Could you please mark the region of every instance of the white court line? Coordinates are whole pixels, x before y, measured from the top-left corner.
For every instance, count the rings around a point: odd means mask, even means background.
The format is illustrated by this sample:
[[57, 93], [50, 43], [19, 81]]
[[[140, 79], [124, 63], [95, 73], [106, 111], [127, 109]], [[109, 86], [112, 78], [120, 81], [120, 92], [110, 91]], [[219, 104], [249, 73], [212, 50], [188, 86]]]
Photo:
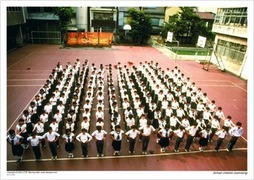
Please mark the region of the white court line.
[[247, 92], [248, 91], [238, 85], [230, 81], [228, 81], [237, 87], [243, 90], [243, 91]]
[[[8, 67], [6, 68], [9, 69], [17, 64], [22, 61], [26, 58], [32, 54], [34, 53], [32, 52], [28, 54], [15, 63], [11, 65]], [[8, 60], [8, 57], [7, 58]]]
[[43, 81], [47, 79], [8, 79], [6, 80], [9, 81], [42, 81], [43, 80]]
[[39, 87], [37, 86], [43, 87], [40, 85], [7, 85], [7, 87]]
[[[11, 125], [9, 127], [7, 131], [8, 132], [11, 128], [17, 121], [23, 113], [23, 111], [21, 111], [21, 112]], [[38, 90], [28, 103], [23, 110], [24, 110], [28, 107], [30, 103], [34, 98], [35, 95], [39, 93], [40, 89], [44, 86], [43, 85], [39, 87], [42, 87], [38, 89]]]
[[[213, 150], [205, 150], [202, 152], [199, 151], [183, 152], [174, 153], [176, 152], [169, 153], [155, 154], [140, 155], [136, 155], [112, 156], [97, 157], [93, 157], [81, 158], [82, 157], [76, 158], [60, 158], [56, 159], [56, 161], [76, 160], [90, 160], [107, 159], [118, 159], [135, 158], [151, 157], [166, 156], [182, 155], [189, 154], [206, 153], [212, 153], [210, 152], [217, 153]], [[247, 148], [236, 148], [232, 151], [247, 151]], [[23, 160], [23, 162], [36, 162], [36, 160], [34, 159], [26, 159], [28, 160]], [[8, 160], [7, 163], [16, 163], [16, 160]], [[42, 159], [39, 161], [53, 161], [55, 160], [48, 159]], [[226, 149], [220, 149], [218, 153], [220, 152], [225, 152], [228, 150]], [[232, 152], [227, 152], [230, 153]]]

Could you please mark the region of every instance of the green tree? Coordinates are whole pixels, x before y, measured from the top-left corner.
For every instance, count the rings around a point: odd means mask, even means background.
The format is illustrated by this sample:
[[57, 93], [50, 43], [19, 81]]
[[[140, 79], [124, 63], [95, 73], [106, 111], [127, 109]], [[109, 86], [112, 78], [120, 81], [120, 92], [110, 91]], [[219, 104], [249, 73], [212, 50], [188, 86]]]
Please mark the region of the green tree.
[[150, 17], [144, 14], [145, 13], [141, 10], [139, 10], [139, 11], [133, 8], [132, 8], [128, 10], [128, 14], [130, 18], [130, 21], [128, 22], [132, 28], [129, 34], [132, 39], [132, 42], [135, 44], [143, 45], [148, 43], [147, 42], [150, 37], [152, 31], [152, 27], [150, 19]]
[[66, 42], [66, 34], [68, 25], [71, 23], [71, 18], [73, 14], [73, 8], [69, 7], [57, 7], [53, 9], [54, 13], [59, 17], [58, 23], [60, 31], [61, 31], [62, 37], [62, 41]]
[[211, 29], [210, 29], [205, 26], [205, 22], [195, 13], [196, 9], [195, 7], [180, 7], [181, 12], [170, 17], [169, 22], [165, 23], [165, 24], [162, 30], [162, 34], [163, 38], [166, 38], [168, 30], [174, 33], [174, 37], [179, 40], [182, 44], [196, 44], [199, 35], [207, 37], [207, 39], [211, 41], [212, 40], [214, 39], [214, 35], [211, 31]]

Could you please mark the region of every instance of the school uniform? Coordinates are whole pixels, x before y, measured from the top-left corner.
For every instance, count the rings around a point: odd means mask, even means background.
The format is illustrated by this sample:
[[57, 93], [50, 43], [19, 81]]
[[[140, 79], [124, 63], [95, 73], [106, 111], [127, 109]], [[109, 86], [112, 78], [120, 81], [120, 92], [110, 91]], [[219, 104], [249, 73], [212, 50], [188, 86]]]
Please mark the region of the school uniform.
[[125, 133], [128, 137], [129, 143], [129, 153], [133, 153], [136, 151], [134, 151], [136, 139], [137, 135], [141, 133], [139, 131], [135, 129], [135, 130], [132, 129], [130, 130]]
[[87, 150], [88, 142], [90, 142], [92, 140], [92, 136], [88, 133], [81, 133], [79, 134], [78, 134], [76, 138], [81, 144], [82, 153], [82, 157], [87, 157], [88, 155], [88, 148]]
[[174, 132], [177, 137], [175, 143], [174, 150], [175, 152], [179, 152], [178, 147], [179, 149], [180, 144], [183, 140], [183, 135], [184, 137], [185, 130], [182, 130], [182, 132], [179, 128], [178, 130], [175, 130]]
[[27, 136], [28, 138], [27, 127], [27, 123], [26, 125], [25, 123], [21, 125], [17, 124], [16, 127], [16, 134], [17, 134], [23, 137], [24, 138], [22, 142], [22, 144], [23, 144], [25, 149], [29, 148], [28, 147]]
[[104, 136], [107, 135], [107, 132], [103, 130], [100, 131], [100, 132], [97, 130], [95, 131], [90, 135], [93, 136], [96, 140], [96, 144], [98, 156], [103, 156], [103, 152], [104, 140]]
[[[42, 123], [39, 124], [38, 122], [36, 125], [35, 123], [34, 130], [38, 136], [43, 136], [44, 132], [44, 124]], [[45, 141], [43, 138], [41, 141], [42, 146], [44, 147], [45, 145]]]
[[138, 130], [143, 130], [142, 139], [142, 152], [145, 154], [147, 154], [147, 150], [150, 139], [150, 135], [151, 135], [154, 130], [155, 132], [155, 128], [154, 127], [150, 125], [149, 127], [145, 126], [142, 127]]
[[84, 120], [81, 124], [81, 129], [85, 128], [87, 131], [88, 133], [89, 131], [90, 125], [89, 121], [85, 122]]
[[237, 125], [236, 127], [234, 127], [229, 130], [229, 134], [231, 135], [231, 138], [228, 144], [228, 150], [231, 151], [232, 151], [232, 150], [238, 139], [238, 138], [242, 136], [244, 131], [243, 132], [243, 128], [241, 127], [238, 129]]
[[192, 126], [188, 128], [187, 129], [188, 133], [185, 147], [185, 150], [190, 151], [190, 147], [193, 141], [194, 137], [195, 137], [198, 130], [198, 129], [197, 125], [196, 127]]
[[63, 137], [65, 141], [65, 152], [66, 150], [69, 154], [70, 153], [74, 150], [74, 146], [73, 139], [75, 136], [72, 132], [70, 135], [65, 134], [61, 137]]
[[57, 147], [56, 142], [53, 141], [59, 136], [61, 135], [55, 132], [51, 132], [51, 133], [48, 132], [44, 134], [43, 137], [43, 138], [47, 138], [48, 142], [49, 140], [49, 145], [51, 153], [53, 157], [53, 158], [57, 158]]
[[167, 129], [162, 128], [164, 129], [160, 129], [159, 132], [159, 134], [160, 132], [162, 136], [159, 141], [159, 146], [160, 144], [161, 148], [165, 148], [165, 147], [169, 146], [169, 140], [170, 138], [169, 137], [172, 131], [171, 129], [165, 130]]
[[215, 145], [215, 149], [218, 153], [218, 151], [224, 140], [227, 134], [227, 131], [226, 131], [222, 129], [223, 130], [220, 130], [215, 133], [218, 137], [218, 138]]
[[40, 141], [44, 138], [41, 136], [37, 135], [34, 137], [31, 136], [27, 138], [27, 141], [30, 141], [32, 147], [36, 160], [42, 159], [41, 158], [41, 154], [40, 145]]
[[122, 136], [122, 134], [125, 132], [122, 130], [120, 130], [120, 132], [115, 131], [111, 131], [110, 133], [111, 137], [112, 135], [114, 139], [112, 142], [113, 149], [117, 152], [114, 153], [118, 153], [119, 156], [119, 151], [121, 150]]
[[8, 135], [7, 137], [7, 141], [11, 143], [12, 148], [12, 152], [13, 156], [18, 156], [19, 160], [18, 158], [18, 162], [22, 161], [23, 150], [23, 146], [22, 148], [21, 144], [16, 144], [22, 141], [22, 139], [24, 139], [23, 137], [17, 134], [13, 135], [15, 136]]
[[200, 130], [201, 138], [199, 140], [199, 144], [202, 148], [203, 147], [208, 145], [208, 140], [210, 132], [206, 132], [208, 131], [205, 129], [201, 131]]

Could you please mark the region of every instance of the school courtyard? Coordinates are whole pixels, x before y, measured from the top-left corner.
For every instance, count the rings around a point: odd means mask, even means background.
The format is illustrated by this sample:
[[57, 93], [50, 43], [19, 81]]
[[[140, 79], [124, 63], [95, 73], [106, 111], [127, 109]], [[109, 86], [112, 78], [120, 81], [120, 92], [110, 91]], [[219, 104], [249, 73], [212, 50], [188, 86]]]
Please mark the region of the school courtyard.
[[[219, 152], [214, 152], [215, 141], [209, 143], [203, 152], [199, 151], [198, 141], [193, 142], [191, 148], [192, 152], [184, 152], [185, 141], [181, 143], [178, 154], [174, 152], [174, 140], [170, 141], [169, 149], [166, 149], [166, 153], [160, 153], [160, 147], [156, 142], [156, 133], [151, 136], [147, 155], [141, 155], [141, 143], [137, 140], [135, 149], [136, 153], [132, 155], [128, 155], [128, 142], [126, 142], [126, 137], [123, 138], [121, 156], [113, 156], [112, 140], [109, 134], [105, 139], [104, 151], [105, 157], [100, 158], [96, 157], [96, 147], [93, 139], [88, 146], [89, 157], [82, 159], [80, 144], [75, 142], [74, 158], [69, 159], [64, 148], [64, 141], [60, 137], [60, 148], [57, 149], [58, 157], [57, 161], [52, 161], [49, 147], [42, 148], [42, 161], [35, 161], [33, 152], [31, 146], [24, 152], [22, 163], [17, 163], [12, 154], [10, 145], [6, 143], [7, 153], [7, 171], [170, 171], [248, 171], [248, 153], [252, 153], [247, 148], [248, 142], [247, 133], [248, 135], [247, 96], [247, 81], [241, 79], [229, 73], [214, 69], [207, 71], [203, 70], [203, 65], [194, 61], [182, 60], [175, 60], [168, 55], [168, 51], [159, 46], [153, 47], [149, 46], [145, 47], [129, 46], [113, 46], [109, 48], [62, 48], [58, 45], [26, 45], [7, 55], [7, 114], [6, 131], [15, 127], [24, 110], [34, 98], [46, 81], [58, 62], [65, 66], [69, 61], [73, 65], [78, 58], [82, 65], [86, 59], [89, 61], [89, 68], [93, 62], [98, 67], [102, 63], [106, 71], [107, 65], [112, 64], [113, 66], [120, 62], [124, 66], [138, 66], [140, 62], [151, 61], [157, 62], [159, 67], [165, 70], [168, 68], [173, 69], [176, 65], [186, 77], [190, 77], [191, 81], [196, 83], [196, 86], [202, 88], [202, 92], [206, 92], [210, 100], [215, 100], [217, 107], [222, 106], [225, 116], [231, 115], [234, 123], [241, 121], [243, 125], [244, 132], [243, 136], [239, 138], [232, 152], [225, 151], [231, 136], [226, 137]], [[108, 100], [106, 77], [107, 77], [105, 72], [105, 124], [104, 129], [109, 133], [110, 128], [108, 109]], [[117, 70], [113, 67], [114, 84], [118, 95], [117, 74]], [[95, 129], [95, 121], [92, 121], [90, 127], [92, 133]], [[118, 98], [120, 112], [122, 116], [120, 101]], [[81, 132], [79, 128], [77, 132]]]

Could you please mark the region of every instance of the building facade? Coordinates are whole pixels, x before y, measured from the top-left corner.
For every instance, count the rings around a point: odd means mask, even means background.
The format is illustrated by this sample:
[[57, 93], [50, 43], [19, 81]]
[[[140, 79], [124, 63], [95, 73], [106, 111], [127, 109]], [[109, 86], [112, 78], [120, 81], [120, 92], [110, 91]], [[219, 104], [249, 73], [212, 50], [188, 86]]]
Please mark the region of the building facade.
[[214, 48], [214, 51], [211, 58], [212, 62], [216, 63], [217, 59], [223, 63], [225, 70], [233, 73], [247, 80], [247, 74], [245, 70], [246, 66], [246, 61], [248, 61], [247, 56], [247, 50], [248, 52], [247, 43], [248, 36], [247, 31], [248, 24], [247, 13], [247, 7], [236, 7], [232, 8], [218, 8], [213, 27], [212, 31], [216, 33]]

